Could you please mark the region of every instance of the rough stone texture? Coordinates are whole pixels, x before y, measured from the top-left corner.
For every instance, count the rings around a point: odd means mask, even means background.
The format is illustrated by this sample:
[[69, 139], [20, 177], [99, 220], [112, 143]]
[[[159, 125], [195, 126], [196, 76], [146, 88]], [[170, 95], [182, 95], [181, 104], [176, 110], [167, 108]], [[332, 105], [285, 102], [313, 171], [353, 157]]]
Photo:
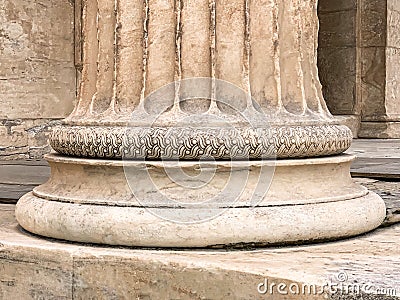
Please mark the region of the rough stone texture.
[[284, 244], [315, 240], [326, 240], [355, 235], [372, 230], [382, 223], [386, 215], [384, 203], [377, 195], [354, 183], [350, 176], [350, 165], [355, 157], [348, 155], [334, 156], [319, 158], [270, 161], [225, 161], [203, 162], [188, 161], [178, 164], [172, 161], [127, 161], [74, 158], [53, 154], [46, 157], [52, 169], [50, 180], [19, 200], [16, 209], [17, 220], [22, 227], [31, 232], [44, 236], [74, 241], [115, 245], [165, 247], [200, 247], [230, 244]]
[[48, 141], [53, 126], [61, 124], [59, 120], [38, 118], [36, 119], [12, 119], [14, 120], [6, 119], [0, 120], [0, 159], [36, 159], [40, 158], [51, 150]]
[[396, 121], [393, 122], [389, 121], [386, 122], [382, 121], [383, 122], [361, 122], [360, 127], [359, 136], [363, 138], [391, 139], [400, 139], [400, 122]]
[[386, 41], [389, 34], [387, 30], [387, 1], [366, 0], [361, 2], [359, 9], [361, 18], [359, 32], [359, 36], [360, 58], [362, 83], [362, 121], [371, 121], [371, 118], [381, 118], [386, 115], [386, 80], [389, 79], [386, 72], [387, 71], [386, 56], [387, 45]]
[[357, 87], [358, 83], [357, 72], [357, 34], [356, 30], [357, 22], [357, 0], [319, 0], [319, 7], [320, 30], [319, 35], [318, 63], [320, 79], [323, 86], [324, 97], [331, 112], [336, 115], [357, 115], [359, 98], [357, 96]]
[[[350, 177], [350, 162], [353, 157], [339, 155], [351, 147], [351, 131], [331, 115], [323, 98], [316, 60], [318, 32], [317, 0], [287, 2], [283, 0], [218, 2], [214, 0], [146, 1], [140, 5], [135, 1], [82, 0], [79, 32], [82, 37], [82, 78], [76, 108], [50, 136], [51, 147], [64, 156], [51, 155], [47, 156], [52, 168], [52, 180], [21, 198], [17, 205], [16, 215], [20, 225], [28, 231], [45, 236], [75, 241], [127, 246], [192, 247], [245, 243], [276, 244], [333, 239], [367, 232], [379, 226], [385, 218], [384, 202], [377, 195], [353, 184]], [[143, 199], [152, 199], [156, 202], [142, 203], [137, 195], [128, 189], [116, 187], [126, 185], [123, 163], [133, 170], [132, 180], [144, 194]], [[269, 194], [261, 190], [268, 185], [262, 172], [265, 163], [261, 158], [278, 158]], [[184, 187], [170, 198], [168, 193], [177, 185], [176, 178], [169, 174], [178, 170], [188, 170]], [[131, 75], [141, 73], [129, 101], [121, 97], [132, 84]], [[162, 174], [160, 185], [154, 190], [152, 181], [146, 181], [146, 173]], [[219, 79], [231, 80], [242, 88], [224, 89]], [[171, 167], [169, 159], [186, 160], [186, 168]], [[142, 58], [143, 68], [127, 69], [125, 64], [136, 63]], [[202, 179], [203, 170], [216, 170], [211, 179]], [[170, 218], [152, 214], [152, 207], [169, 214]], [[158, 87], [190, 77], [198, 78], [169, 85], [166, 90]], [[191, 226], [184, 226], [175, 217], [183, 215]], [[215, 219], [214, 210], [232, 208]], [[243, 196], [241, 206], [232, 206], [238, 195]], [[331, 186], [325, 181], [333, 183], [332, 176], [342, 184]], [[195, 164], [195, 159], [217, 160]], [[187, 183], [199, 184], [207, 190], [195, 188]], [[230, 166], [225, 165], [226, 161], [239, 159]], [[132, 44], [142, 46], [123, 51]], [[125, 17], [129, 10], [134, 10], [131, 18]], [[294, 180], [287, 178], [300, 173]], [[186, 204], [196, 202], [201, 207]], [[208, 189], [217, 192], [210, 196]], [[234, 18], [234, 12], [243, 12]], [[274, 190], [274, 181], [280, 187]], [[144, 164], [139, 159], [149, 159]], [[124, 155], [128, 162], [121, 162]], [[269, 148], [276, 152], [270, 155]]]
[[[5, 299], [134, 299], [284, 299], [346, 299], [360, 299], [377, 300], [396, 299], [400, 292], [400, 255], [397, 241], [400, 237], [400, 225], [387, 227], [366, 235], [350, 239], [325, 244], [287, 247], [283, 248], [244, 248], [238, 251], [233, 249], [187, 251], [144, 249], [114, 248], [80, 244], [74, 244], [39, 238], [29, 234], [19, 228], [13, 218], [12, 206], [4, 206], [0, 207], [0, 298]], [[303, 285], [316, 285], [318, 292], [325, 283], [338, 283], [341, 277], [345, 286], [369, 284], [371, 295], [347, 295], [345, 291], [334, 295], [280, 295], [275, 287], [274, 294], [259, 295], [256, 287], [267, 278], [270, 285], [281, 283]]]
[[328, 106], [332, 113], [361, 116], [361, 124], [358, 136], [368, 138], [400, 138], [399, 119], [400, 107], [398, 103], [400, 96], [400, 79], [398, 70], [400, 65], [400, 45], [398, 31], [400, 24], [400, 17], [399, 2], [395, 0], [365, 0], [361, 1], [321, 0], [319, 5], [319, 11], [321, 23], [319, 57], [319, 70], [324, 93]]
[[366, 178], [356, 178], [355, 181], [361, 184], [366, 187], [370, 190], [375, 192], [382, 197], [385, 202], [387, 211], [386, 218], [382, 226], [387, 226], [396, 223], [400, 222], [400, 185], [398, 181], [390, 182], [392, 181], [382, 181], [374, 179]]
[[49, 150], [47, 140], [49, 129], [53, 124], [52, 120], [63, 118], [71, 112], [75, 95], [75, 81], [73, 25], [73, 2], [67, 0], [57, 1], [50, 0], [38, 1], [22, 1], [0, 0], [0, 8], [0, 139], [0, 158], [5, 159], [28, 158], [38, 157]]
[[[316, 53], [318, 21], [316, 7], [317, 1], [299, 2], [287, 5], [281, 0], [266, 2], [221, 2], [204, 0], [180, 1], [175, 5], [172, 1], [140, 4], [130, 0], [119, 3], [82, 1], [81, 32], [82, 37], [82, 82], [76, 108], [60, 128], [54, 131], [50, 139], [53, 149], [62, 154], [84, 157], [94, 157], [121, 158], [121, 142], [136, 153], [156, 153], [156, 160], [161, 158], [157, 147], [143, 141], [164, 140], [163, 129], [176, 126], [195, 132], [201, 145], [203, 140], [215, 145], [210, 153], [190, 144], [196, 139], [182, 137], [183, 129], [169, 130], [171, 144], [184, 143], [185, 151], [178, 150], [180, 159], [192, 159], [204, 154], [218, 159], [237, 156], [225, 150], [225, 143], [219, 146], [220, 140], [216, 137], [226, 135], [223, 128], [233, 126], [238, 139], [252, 140], [250, 158], [262, 158], [265, 148], [262, 141], [271, 135], [283, 141], [285, 149], [302, 148], [302, 153], [278, 153], [278, 157], [317, 156], [306, 144], [311, 140], [314, 148], [321, 147], [321, 155], [340, 153], [347, 149], [350, 132], [345, 126], [337, 126], [338, 121], [332, 117], [325, 105], [317, 72]], [[133, 133], [139, 143], [126, 143], [120, 136], [125, 135], [128, 122], [134, 128]], [[323, 151], [325, 140], [330, 135], [335, 141], [329, 154]], [[199, 78], [205, 78], [228, 80], [239, 87], [224, 89], [220, 81]], [[160, 90], [161, 86], [194, 77], [199, 80], [187, 80]], [[266, 127], [274, 127], [282, 131], [285, 138]], [[244, 134], [249, 130], [262, 136], [248, 137]], [[132, 88], [129, 102], [125, 99], [128, 86]], [[136, 7], [131, 18], [126, 18], [127, 11], [132, 11], [132, 6]], [[334, 134], [327, 133], [325, 128], [338, 132]], [[131, 81], [134, 75], [136, 79], [134, 88]], [[320, 128], [324, 131], [321, 138], [314, 136], [319, 136]], [[154, 126], [155, 131], [142, 129]], [[288, 137], [291, 131], [301, 132]], [[134, 49], [126, 48], [132, 44], [136, 45]], [[137, 68], [126, 68], [132, 64]], [[203, 116], [198, 113], [208, 111]], [[136, 67], [139, 60], [143, 63]]]

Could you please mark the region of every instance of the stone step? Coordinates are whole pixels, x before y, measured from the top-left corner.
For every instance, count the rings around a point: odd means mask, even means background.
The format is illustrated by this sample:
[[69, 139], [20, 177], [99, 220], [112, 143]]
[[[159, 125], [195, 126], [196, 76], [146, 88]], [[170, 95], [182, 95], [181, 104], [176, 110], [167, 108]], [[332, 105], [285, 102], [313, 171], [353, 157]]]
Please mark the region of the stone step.
[[[70, 243], [37, 237], [24, 231], [16, 224], [13, 214], [13, 206], [2, 204], [0, 208], [0, 294], [2, 299], [301, 299], [366, 299], [373, 300], [400, 299], [400, 253], [398, 245], [400, 238], [400, 225], [383, 228], [358, 237], [327, 243], [285, 247], [233, 249], [204, 249], [190, 250], [121, 248]], [[333, 290], [338, 289], [336, 294], [327, 293], [330, 283]], [[362, 289], [374, 294], [366, 295]], [[298, 289], [299, 295], [291, 294]]]
[[45, 160], [18, 160], [14, 161], [4, 160], [0, 160], [0, 203], [13, 202], [15, 203], [20, 197], [28, 192], [32, 191], [34, 187], [43, 183], [47, 180], [50, 174], [49, 166]]

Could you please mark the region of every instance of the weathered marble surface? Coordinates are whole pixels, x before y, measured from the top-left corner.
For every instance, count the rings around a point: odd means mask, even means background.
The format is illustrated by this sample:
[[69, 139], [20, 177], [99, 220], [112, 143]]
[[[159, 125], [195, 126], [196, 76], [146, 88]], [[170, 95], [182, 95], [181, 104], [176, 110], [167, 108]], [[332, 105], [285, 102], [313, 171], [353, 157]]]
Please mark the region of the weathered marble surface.
[[399, 100], [400, 96], [400, 79], [398, 70], [400, 65], [400, 41], [399, 37], [400, 17], [400, 5], [398, 0], [367, 0], [363, 1], [319, 0], [319, 7], [320, 25], [319, 72], [327, 105], [334, 114], [354, 115], [361, 116], [361, 126], [358, 136], [364, 138], [400, 138], [399, 118], [400, 114]]
[[22, 1], [0, 0], [0, 141], [0, 158], [5, 159], [11, 159], [40, 157], [49, 150], [47, 139], [53, 119], [62, 119], [72, 111], [76, 85], [74, 59], [74, 44], [73, 3], [67, 0], [57, 1], [46, 0], [40, 1]]
[[[282, 0], [250, 2], [237, 1], [219, 2], [214, 0], [137, 2], [132, 0], [125, 0], [117, 3], [81, 1], [81, 15], [76, 18], [81, 25], [78, 31], [81, 37], [82, 69], [81, 85], [75, 109], [51, 135], [50, 142], [54, 150], [68, 156], [122, 158], [121, 145], [126, 144], [127, 151], [156, 154], [145, 158], [160, 160], [163, 156], [153, 149], [158, 147], [150, 141], [166, 139], [162, 132], [167, 129], [171, 144], [183, 143], [185, 147], [177, 149], [180, 159], [197, 159], [203, 155], [217, 159], [242, 158], [226, 149], [228, 143], [222, 137], [226, 137], [245, 148], [250, 143], [250, 158], [273, 157], [264, 154], [270, 146], [269, 139], [278, 139], [276, 158], [307, 157], [339, 154], [349, 147], [351, 132], [330, 114], [323, 99], [316, 61], [318, 28], [317, 1], [297, 1], [288, 5]], [[192, 150], [198, 146], [187, 146], [198, 140], [216, 145], [211, 152]], [[126, 135], [125, 126], [133, 127], [133, 144], [120, 136]], [[183, 136], [183, 130], [195, 131], [198, 138]], [[225, 130], [231, 126], [236, 130], [237, 139]], [[249, 130], [258, 134], [247, 135]], [[299, 153], [292, 148], [303, 149]]]
[[323, 87], [324, 97], [331, 112], [335, 115], [357, 115], [359, 112], [359, 106], [360, 98], [357, 92], [359, 88], [359, 79], [357, 76], [357, 24], [357, 0], [319, 0], [318, 13], [320, 23], [318, 57], [318, 66], [320, 79]]
[[259, 245], [292, 243], [316, 240], [326, 240], [355, 235], [375, 229], [384, 221], [386, 214], [384, 202], [375, 194], [354, 183], [350, 176], [350, 165], [354, 157], [345, 155], [316, 158], [280, 160], [274, 161], [183, 161], [178, 163], [173, 161], [127, 161], [74, 158], [54, 154], [47, 157], [52, 169], [52, 175], [49, 181], [20, 199], [16, 208], [16, 216], [20, 225], [28, 231], [44, 236], [74, 241], [114, 245], [168, 247], [202, 247], [216, 245], [255, 243]]
[[[195, 99], [183, 85], [174, 87], [160, 102], [145, 98], [166, 84], [195, 77], [215, 78], [231, 82], [253, 97], [258, 106], [245, 97], [237, 103], [230, 98], [227, 102], [239, 111], [263, 109], [272, 124], [286, 125], [295, 119], [299, 123], [309, 123], [313, 121], [330, 121], [331, 117], [323, 100], [316, 62], [318, 23], [316, 1], [297, 1], [287, 5], [281, 0], [251, 2], [235, 1], [223, 2], [203, 0], [189, 1], [160, 1], [139, 3], [133, 0], [125, 0], [118, 3], [82, 1], [82, 51], [83, 63], [81, 88], [76, 108], [65, 122], [71, 125], [120, 125], [129, 120], [133, 111], [152, 113], [170, 105], [177, 111], [189, 113], [210, 111], [232, 113], [214, 99]], [[202, 88], [209, 90], [209, 96], [219, 91], [212, 91], [212, 83], [206, 82]], [[196, 89], [196, 85], [189, 88]]]
[[[222, 2], [211, 0], [148, 1], [124, 0], [111, 2], [107, 0], [81, 1], [80, 31], [82, 44], [82, 74], [76, 108], [51, 135], [50, 144], [61, 156], [48, 156], [52, 169], [53, 179], [21, 198], [16, 207], [16, 216], [20, 225], [31, 232], [45, 236], [73, 241], [104, 243], [113, 245], [195, 247], [244, 243], [276, 244], [333, 239], [367, 232], [379, 226], [385, 218], [385, 205], [378, 196], [352, 183], [349, 170], [351, 158], [340, 154], [349, 148], [352, 138], [351, 131], [331, 115], [323, 98], [317, 67], [318, 25], [317, 0], [228, 1]], [[186, 180], [218, 192], [207, 199], [208, 193], [185, 185], [166, 204], [164, 191], [169, 192], [178, 182], [163, 174], [158, 189], [151, 189], [153, 182], [143, 182], [148, 169], [158, 174], [172, 170], [169, 160], [178, 158], [188, 164], [188, 175], [215, 167], [215, 176], [205, 182], [195, 175]], [[278, 181], [279, 188], [269, 190], [271, 196], [258, 189], [268, 187], [260, 166], [271, 163], [261, 159], [277, 159], [271, 187]], [[126, 166], [134, 170], [131, 180], [143, 193], [143, 198], [156, 200], [151, 203], [141, 203], [133, 190], [116, 188], [127, 184], [123, 174]], [[238, 185], [243, 195], [242, 207], [229, 205], [238, 198], [235, 189]], [[228, 209], [216, 218], [201, 218], [216, 208]], [[152, 207], [169, 214], [166, 218], [150, 213]], [[198, 199], [199, 211], [187, 206], [186, 199], [190, 204]], [[212, 182], [228, 178], [227, 183], [214, 187]], [[179, 215], [186, 216], [186, 223], [174, 218]], [[260, 196], [260, 201], [251, 206], [254, 196]], [[226, 80], [239, 86], [226, 88]], [[234, 159], [232, 169], [224, 164]], [[88, 192], [84, 187], [91, 187], [94, 193]], [[123, 165], [120, 158], [125, 158], [127, 165]], [[88, 199], [96, 193], [94, 202]], [[336, 217], [327, 220], [331, 213]], [[249, 177], [242, 176], [249, 170]], [[79, 178], [79, 182], [67, 178]]]

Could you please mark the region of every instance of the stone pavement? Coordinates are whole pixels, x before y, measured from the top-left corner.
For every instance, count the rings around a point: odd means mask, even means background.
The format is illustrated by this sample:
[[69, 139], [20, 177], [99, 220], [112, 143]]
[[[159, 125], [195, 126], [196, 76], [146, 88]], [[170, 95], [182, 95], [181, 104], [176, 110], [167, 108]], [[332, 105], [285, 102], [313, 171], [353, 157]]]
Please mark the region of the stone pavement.
[[400, 179], [400, 140], [358, 139], [353, 141], [352, 147], [346, 152], [356, 155], [357, 159], [352, 167], [352, 175], [358, 177], [363, 177], [376, 178], [388, 180], [395, 179]]
[[352, 146], [347, 152], [358, 156], [352, 167], [352, 176], [355, 177], [355, 180], [381, 196], [385, 202], [387, 207], [387, 217], [384, 226], [392, 224], [400, 221], [400, 140], [381, 140], [359, 139], [354, 141]]
[[32, 190], [36, 186], [41, 184], [46, 181], [50, 174], [50, 170], [46, 161], [42, 160], [0, 160], [0, 203], [14, 202], [26, 193]]
[[[0, 299], [7, 299], [266, 299], [399, 299], [400, 293], [400, 253], [398, 245], [400, 240], [400, 224], [382, 228], [366, 235], [334, 242], [286, 247], [232, 249], [177, 250], [167, 249], [134, 249], [78, 244], [39, 238], [24, 231], [17, 225], [13, 215], [13, 205], [1, 204], [0, 212]], [[277, 288], [277, 284], [287, 284], [286, 288], [280, 293]], [[267, 283], [268, 291], [264, 294], [260, 294], [257, 289], [264, 293], [266, 285], [261, 283]], [[289, 287], [295, 292], [299, 289], [300, 295], [293, 295]], [[340, 290], [336, 293], [330, 293], [329, 283], [333, 291]]]

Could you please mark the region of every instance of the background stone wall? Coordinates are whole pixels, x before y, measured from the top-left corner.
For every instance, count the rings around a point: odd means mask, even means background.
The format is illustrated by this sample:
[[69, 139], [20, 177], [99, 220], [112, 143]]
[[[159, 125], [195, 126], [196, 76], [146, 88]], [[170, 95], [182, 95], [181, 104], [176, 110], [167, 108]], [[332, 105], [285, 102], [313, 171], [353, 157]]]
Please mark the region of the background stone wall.
[[49, 129], [54, 122], [68, 115], [73, 108], [76, 86], [74, 60], [74, 7], [73, 0], [0, 0], [0, 159], [31, 158], [39, 157], [45, 152], [49, 151], [47, 140]]
[[388, 0], [384, 1], [372, 0], [362, 0], [360, 7], [361, 21], [360, 45], [362, 52], [361, 61], [362, 91], [363, 89], [362, 108], [363, 121], [379, 121], [383, 122], [388, 121], [399, 121], [400, 111], [400, 34], [400, 0]]
[[319, 40], [318, 67], [324, 94], [328, 106], [333, 114], [353, 116], [360, 126], [358, 133], [359, 137], [378, 138], [400, 138], [400, 18], [400, 0], [319, 0], [320, 31]]
[[333, 114], [344, 115], [350, 115], [359, 113], [358, 105], [357, 88], [357, 73], [357, 0], [319, 0], [320, 31], [319, 36], [318, 63], [320, 79], [324, 89], [324, 95], [330, 110]]

